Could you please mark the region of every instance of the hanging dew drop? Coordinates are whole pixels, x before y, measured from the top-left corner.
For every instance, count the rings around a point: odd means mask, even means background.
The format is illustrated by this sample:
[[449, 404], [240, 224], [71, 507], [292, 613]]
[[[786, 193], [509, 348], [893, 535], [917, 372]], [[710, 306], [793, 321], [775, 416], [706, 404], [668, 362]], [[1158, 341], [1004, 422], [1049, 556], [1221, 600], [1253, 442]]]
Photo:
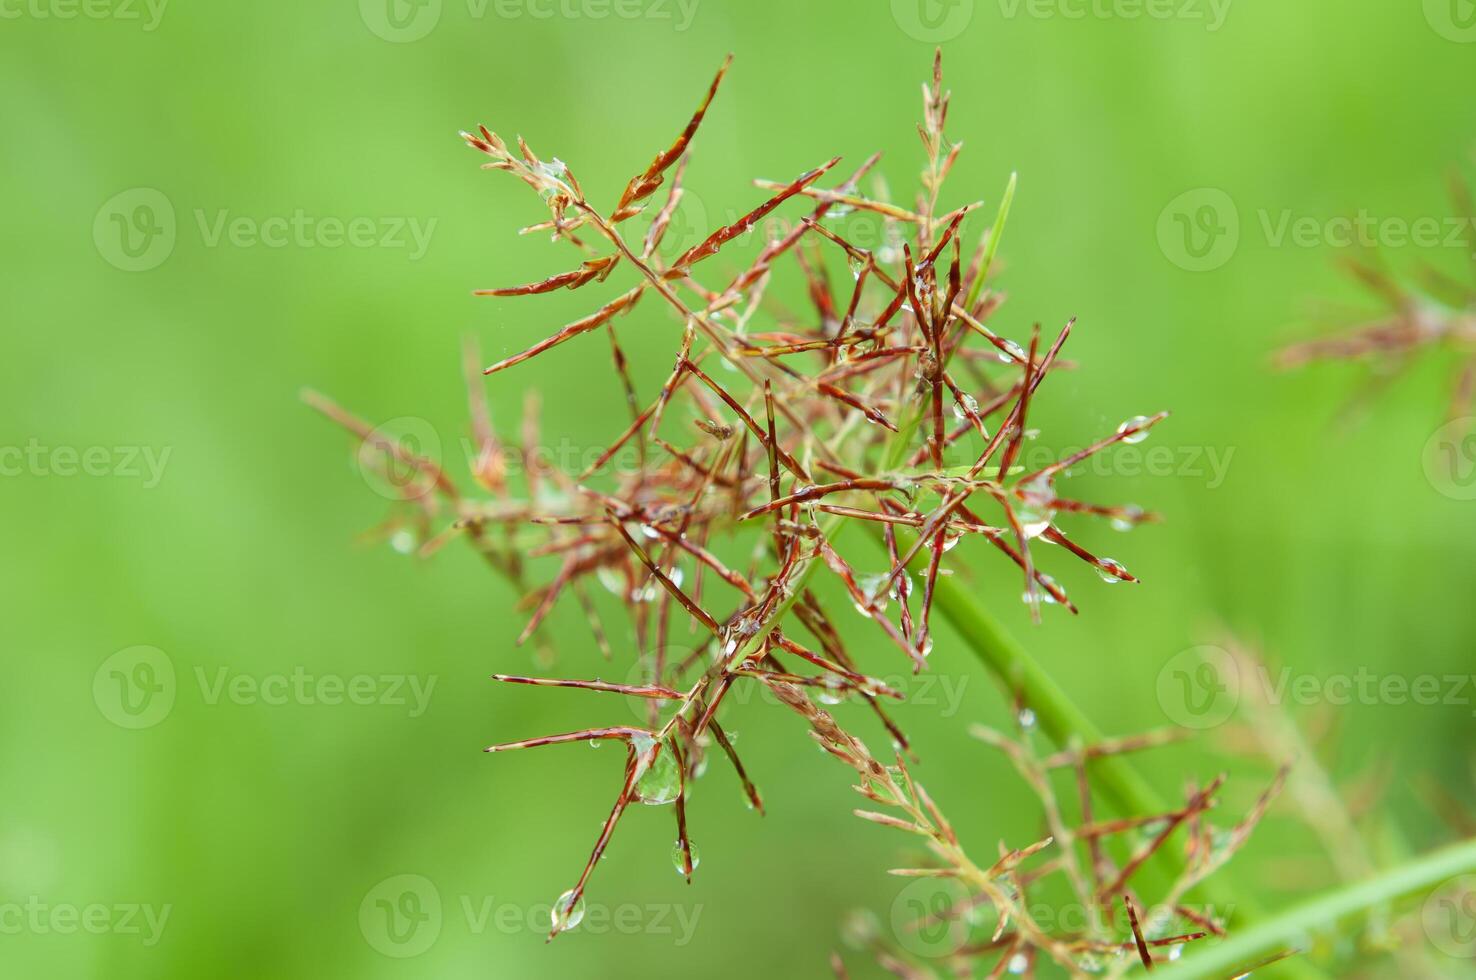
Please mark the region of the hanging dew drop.
[[1177, 945], [1177, 944], [1169, 948], [1167, 958], [1171, 961], [1177, 961], [1182, 955], [1182, 945]]
[[1148, 430], [1139, 428], [1149, 421], [1148, 417], [1139, 415], [1127, 420], [1119, 426], [1117, 432], [1121, 434], [1134, 430], [1131, 434], [1125, 435], [1121, 441], [1126, 444], [1136, 444], [1145, 441], [1148, 437]]
[[1055, 516], [1055, 509], [1054, 505], [1056, 498], [1050, 478], [1046, 476], [1040, 476], [1024, 484], [1020, 491], [1020, 501], [1016, 508], [1016, 516], [1026, 537], [1031, 538], [1037, 537], [1047, 529]]
[[684, 877], [689, 873], [686, 863], [688, 853], [690, 853], [691, 871], [695, 871], [700, 863], [700, 853], [697, 847], [689, 841], [686, 849], [682, 847], [682, 843], [679, 839], [673, 846], [671, 853], [672, 862], [677, 873]]
[[1033, 731], [1037, 724], [1037, 717], [1035, 712], [1030, 707], [1025, 707], [1020, 710], [1017, 717], [1018, 722], [1021, 729], [1027, 732]]
[[960, 422], [978, 414], [978, 404], [976, 399], [971, 395], [965, 393], [962, 398], [962, 402], [956, 402], [953, 407], [953, 414]]
[[576, 902], [574, 898], [574, 891], [571, 889], [562, 893], [553, 905], [552, 916], [552, 926], [557, 931], [564, 931], [571, 930], [578, 926], [585, 916], [585, 904], [582, 894]]
[[1098, 563], [1097, 570], [1099, 577], [1108, 584], [1115, 584], [1125, 580], [1121, 577], [1127, 573], [1124, 566], [1119, 562], [1110, 558], [1101, 558]]
[[817, 698], [822, 704], [831, 705], [836, 705], [844, 702], [844, 684], [841, 679], [833, 675], [827, 675], [824, 679]]
[[[636, 737], [633, 741], [638, 753], [637, 765], [640, 770], [634, 790], [644, 804], [656, 806], [670, 804], [676, 800], [680, 792], [681, 780], [674, 754], [669, 746], [658, 744], [648, 738]], [[642, 750], [640, 745], [643, 741], [649, 743], [649, 749]]]
[[395, 532], [390, 539], [390, 546], [397, 552], [404, 555], [408, 555], [414, 552], [416, 543], [414, 534], [410, 530], [402, 529]]
[[609, 592], [618, 597], [624, 597], [627, 593], [627, 588], [623, 577], [610, 566], [602, 565], [597, 568], [596, 574], [599, 581]]
[[1019, 975], [1025, 973], [1029, 966], [1029, 960], [1023, 953], [1016, 953], [1009, 961], [1008, 971], [1012, 974]]
[[885, 612], [888, 602], [888, 587], [890, 577], [889, 573], [879, 573], [865, 576], [858, 581], [858, 586], [865, 596], [872, 608], [879, 612]]

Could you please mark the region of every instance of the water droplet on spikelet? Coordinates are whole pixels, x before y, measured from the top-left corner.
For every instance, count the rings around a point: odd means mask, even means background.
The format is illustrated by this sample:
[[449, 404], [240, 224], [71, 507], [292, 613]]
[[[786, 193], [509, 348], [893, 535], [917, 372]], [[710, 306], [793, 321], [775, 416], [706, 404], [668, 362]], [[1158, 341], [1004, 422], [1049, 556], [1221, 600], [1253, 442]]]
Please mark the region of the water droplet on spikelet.
[[696, 845], [688, 841], [688, 847], [684, 850], [682, 843], [679, 839], [673, 846], [671, 853], [672, 862], [678, 874], [684, 877], [689, 873], [686, 865], [687, 853], [690, 852], [691, 870], [695, 871], [700, 863], [700, 854]]
[[1110, 558], [1101, 558], [1098, 562], [1097, 571], [1100, 578], [1108, 584], [1114, 584], [1126, 580], [1121, 577], [1126, 574], [1126, 568], [1119, 562]]
[[669, 745], [657, 743], [647, 736], [635, 736], [632, 741], [637, 753], [638, 774], [634, 791], [644, 805], [667, 805], [677, 800], [681, 786], [681, 778], [674, 754]]
[[1120, 434], [1137, 429], [1124, 437], [1121, 441], [1126, 444], [1135, 444], [1143, 442], [1148, 436], [1148, 430], [1138, 428], [1149, 421], [1148, 417], [1139, 415], [1129, 419], [1119, 426], [1117, 432]]
[[571, 930], [578, 926], [585, 916], [585, 903], [582, 895], [574, 902], [574, 891], [570, 889], [562, 893], [554, 903], [552, 911], [552, 925], [556, 931], [564, 931]]

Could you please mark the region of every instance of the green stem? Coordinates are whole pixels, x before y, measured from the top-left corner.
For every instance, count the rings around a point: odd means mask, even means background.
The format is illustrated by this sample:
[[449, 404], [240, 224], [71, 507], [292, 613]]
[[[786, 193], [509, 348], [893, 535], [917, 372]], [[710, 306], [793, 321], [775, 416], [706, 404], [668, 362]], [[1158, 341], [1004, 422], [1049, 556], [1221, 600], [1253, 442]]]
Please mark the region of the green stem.
[[1454, 876], [1476, 872], [1476, 840], [1469, 840], [1412, 860], [1378, 876], [1333, 891], [1279, 913], [1272, 919], [1202, 951], [1186, 954], [1182, 960], [1155, 974], [1169, 980], [1207, 980], [1231, 975], [1287, 948], [1304, 948], [1311, 934], [1334, 927], [1342, 921], [1373, 908], [1434, 887]]

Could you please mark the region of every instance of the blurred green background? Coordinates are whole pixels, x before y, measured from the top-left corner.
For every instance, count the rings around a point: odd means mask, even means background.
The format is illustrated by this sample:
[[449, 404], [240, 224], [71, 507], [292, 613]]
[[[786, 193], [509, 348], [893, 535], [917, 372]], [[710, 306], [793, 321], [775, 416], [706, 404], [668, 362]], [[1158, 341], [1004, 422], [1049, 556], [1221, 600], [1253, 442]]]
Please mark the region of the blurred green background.
[[[1074, 479], [1073, 495], [1160, 510], [1167, 520], [1123, 536], [1093, 521], [1070, 524], [1080, 542], [1123, 560], [1146, 584], [1108, 591], [1085, 568], [1048, 556], [1083, 611], [1028, 624], [1014, 571], [976, 550], [978, 590], [1108, 732], [1167, 724], [1157, 677], [1173, 656], [1234, 627], [1301, 676], [1471, 674], [1476, 507], [1421, 465], [1447, 401], [1450, 362], [1422, 364], [1351, 429], [1334, 423], [1361, 376], [1352, 367], [1274, 374], [1268, 353], [1301, 335], [1306, 300], [1355, 298], [1334, 265], [1349, 250], [1277, 238], [1280, 221], [1368, 212], [1385, 223], [1451, 216], [1443, 179], [1476, 135], [1476, 36], [1443, 3], [1175, 2], [1162, 20], [1135, 7], [976, 0], [765, 4], [732, 0], [335, 0], [326, 4], [7, 0], [0, 4], [0, 102], [5, 122], [0, 424], [5, 661], [11, 676], [0, 690], [0, 968], [7, 977], [821, 976], [847, 910], [869, 906], [888, 922], [902, 836], [853, 819], [847, 773], [809, 748], [798, 720], [756, 699], [731, 710], [769, 815], [747, 812], [731, 774], [716, 762], [690, 808], [703, 865], [689, 888], [672, 873], [670, 814], [641, 807], [621, 827], [588, 895], [606, 917], [544, 946], [546, 906], [575, 879], [618, 784], [618, 756], [578, 746], [487, 758], [483, 744], [626, 717], [598, 696], [497, 687], [486, 675], [529, 668], [512, 593], [460, 545], [425, 563], [354, 536], [379, 521], [384, 503], [359, 477], [346, 439], [298, 401], [308, 384], [374, 421], [407, 416], [430, 424], [458, 476], [466, 416], [459, 347], [475, 335], [489, 360], [518, 350], [590, 309], [590, 293], [503, 301], [469, 295], [568, 268], [568, 254], [513, 230], [546, 214], [522, 185], [479, 166], [455, 134], [480, 122], [568, 161], [595, 199], [608, 200], [677, 133], [725, 52], [738, 59], [695, 145], [687, 186], [713, 221], [761, 201], [750, 177], [788, 178], [838, 153], [852, 166], [874, 150], [897, 197], [909, 199], [922, 156], [914, 130], [934, 41], [944, 47], [952, 137], [967, 144], [944, 203], [996, 202], [1011, 170], [1021, 174], [1001, 275], [1011, 299], [993, 324], [1010, 337], [1080, 317], [1069, 354], [1082, 368], [1051, 379], [1038, 408], [1042, 443], [1077, 446], [1139, 412], [1174, 411], [1150, 442], [1200, 460], [1155, 473], [1126, 465]], [[919, 774], [979, 853], [1035, 838], [1035, 801], [965, 726], [1008, 716], [994, 685], [945, 632], [932, 659], [941, 681], [932, 701], [897, 711], [922, 757]], [[1333, 772], [1352, 778], [1381, 758], [1394, 768], [1383, 799], [1412, 847], [1448, 836], [1417, 791], [1430, 778], [1470, 805], [1471, 706], [1384, 702], [1343, 706]], [[608, 443], [623, 411], [602, 338], [590, 337], [492, 380], [486, 391], [504, 432], [513, 434], [525, 390], [543, 390], [545, 442], [582, 451]], [[1331, 881], [1307, 832], [1273, 816], [1228, 877], [1270, 907]], [[1213, 738], [1157, 757], [1148, 772], [1166, 793], [1231, 766], [1230, 806], [1252, 800], [1269, 769], [1223, 758]], [[387, 675], [434, 686], [420, 711], [408, 684], [381, 705], [269, 696], [293, 673], [339, 685]], [[620, 324], [644, 391], [664, 378], [679, 326], [651, 303]], [[377, 899], [409, 890], [442, 909], [406, 947], [376, 926]], [[602, 670], [576, 606], [554, 616], [569, 676]], [[1239, 226], [1207, 259], [1185, 252], [1175, 212], [1197, 221], [1208, 201], [1216, 227]], [[1384, 242], [1391, 264], [1463, 270], [1464, 249]], [[99, 907], [98, 935], [28, 908]], [[159, 930], [127, 906], [169, 911]], [[736, 269], [752, 240], [713, 262]], [[903, 669], [877, 648], [875, 672]]]

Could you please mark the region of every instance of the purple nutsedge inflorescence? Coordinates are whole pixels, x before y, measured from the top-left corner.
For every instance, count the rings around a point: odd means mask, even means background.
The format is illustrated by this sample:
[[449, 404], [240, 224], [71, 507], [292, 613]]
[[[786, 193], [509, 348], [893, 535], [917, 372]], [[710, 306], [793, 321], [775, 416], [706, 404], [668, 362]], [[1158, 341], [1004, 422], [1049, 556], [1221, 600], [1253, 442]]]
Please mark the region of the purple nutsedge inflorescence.
[[[933, 602], [948, 553], [965, 541], [999, 552], [1019, 568], [1031, 612], [1050, 602], [1077, 611], [1065, 590], [1041, 568], [1041, 551], [1063, 551], [1089, 564], [1106, 582], [1137, 581], [1121, 563], [1091, 552], [1065, 533], [1062, 519], [1101, 518], [1123, 530], [1153, 517], [1134, 506], [1099, 506], [1063, 495], [1057, 485], [1071, 466], [1118, 443], [1139, 443], [1166, 413], [1133, 417], [1086, 449], [1039, 468], [1020, 464], [1032, 402], [1061, 361], [1071, 322], [1045, 341], [1037, 325], [1022, 346], [989, 326], [1004, 302], [991, 274], [1015, 185], [1012, 177], [990, 228], [967, 230], [979, 204], [940, 210], [940, 193], [962, 147], [944, 135], [949, 102], [938, 58], [924, 90], [922, 186], [910, 208], [891, 203], [881, 181], [863, 193], [879, 154], [836, 181], [837, 158], [784, 182], [755, 181], [770, 197], [685, 250], [661, 249], [681, 202], [688, 150], [729, 69], [725, 62], [682, 133], [605, 210], [594, 204], [568, 164], [482, 128], [461, 135], [489, 169], [509, 172], [539, 194], [550, 216], [533, 227], [580, 253], [579, 267], [530, 284], [478, 291], [504, 298], [621, 284], [595, 311], [481, 372], [497, 376], [565, 344], [588, 356], [593, 333], [603, 330], [629, 420], [582, 473], [554, 466], [538, 453], [537, 402], [529, 399], [519, 446], [498, 436], [488, 413], [475, 346], [467, 348], [478, 495], [464, 494], [437, 463], [313, 393], [307, 400], [358, 436], [361, 462], [401, 476], [391, 530], [416, 536], [422, 555], [461, 535], [524, 595], [529, 617], [519, 642], [533, 640], [549, 663], [548, 616], [562, 598], [577, 602], [606, 658], [633, 646], [639, 672], [634, 683], [496, 675], [498, 681], [620, 694], [644, 704], [644, 724], [582, 730], [492, 745], [489, 753], [590, 740], [624, 745], [624, 776], [582, 873], [556, 903], [550, 937], [579, 923], [585, 889], [623, 814], [633, 802], [674, 806], [677, 870], [689, 878], [698, 861], [687, 827], [686, 790], [714, 743], [735, 768], [753, 809], [763, 804], [719, 719], [725, 696], [741, 685], [761, 685], [805, 720], [819, 746], [857, 771], [859, 793], [892, 812], [861, 815], [923, 837], [940, 868], [900, 873], [953, 876], [999, 914], [993, 951], [1068, 959], [1133, 943], [1133, 938], [1060, 940], [1032, 921], [1021, 905], [1023, 865], [1051, 842], [1003, 853], [993, 866], [974, 865], [903, 759], [909, 745], [883, 705], [903, 695], [860, 667], [827, 597], [839, 589], [917, 672], [933, 649]], [[1116, 907], [1130, 895], [1130, 876], [1175, 826], [1199, 824], [1219, 785], [1194, 787], [1182, 809], [1142, 818], [1169, 828], [1119, 865], [1101, 853], [1086, 872], [1072, 864], [1084, 902]], [[617, 334], [617, 323], [638, 310], [677, 340], [672, 368], [657, 392], [639, 392]], [[874, 711], [896, 743], [896, 762], [883, 764], [821, 706], [850, 696]], [[811, 309], [796, 314], [765, 295], [782, 261], [799, 270]], [[714, 256], [757, 229], [766, 242], [747, 267], [720, 273]], [[866, 249], [848, 240], [838, 219], [861, 212], [883, 228], [880, 246]], [[882, 571], [867, 575], [839, 539], [854, 527], [886, 561]], [[607, 629], [591, 581], [613, 593], [630, 619], [628, 631]], [[1107, 746], [1020, 764], [1031, 774], [1129, 748]], [[701, 637], [689, 656], [668, 656], [674, 619]], [[1195, 937], [1155, 925], [1156, 933], [1132, 946], [1142, 952]], [[545, 584], [532, 587], [530, 566], [542, 559], [557, 567]], [[1089, 824], [1085, 841], [1140, 827]], [[783, 205], [808, 211], [785, 226], [769, 218]]]

